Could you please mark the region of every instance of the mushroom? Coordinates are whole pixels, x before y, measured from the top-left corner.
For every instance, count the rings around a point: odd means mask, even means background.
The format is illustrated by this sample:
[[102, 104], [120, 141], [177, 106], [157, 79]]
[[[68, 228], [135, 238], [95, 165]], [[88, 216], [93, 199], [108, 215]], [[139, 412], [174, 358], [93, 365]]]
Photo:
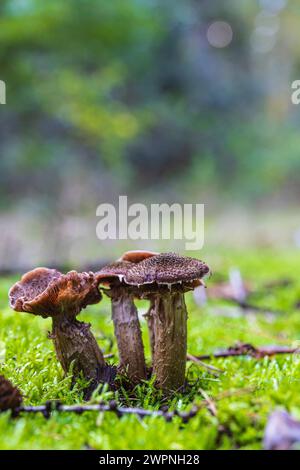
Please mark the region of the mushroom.
[[[138, 263], [144, 260], [159, 254], [158, 252], [149, 251], [145, 250], [134, 250], [125, 252], [121, 257], [120, 260], [125, 261], [129, 261], [132, 263]], [[150, 306], [147, 312], [144, 316], [146, 319], [148, 328], [150, 344], [152, 359], [154, 355], [155, 340], [154, 323], [154, 319], [153, 312], [154, 302], [153, 298], [149, 295]]]
[[13, 386], [11, 382], [4, 377], [5, 376], [0, 375], [0, 412], [10, 410], [12, 410], [14, 414], [16, 410], [21, 406], [22, 402], [22, 397], [21, 393], [18, 388]]
[[90, 329], [90, 324], [78, 321], [76, 317], [87, 305], [98, 303], [102, 297], [98, 289], [97, 283], [92, 273], [78, 273], [74, 270], [64, 275], [55, 269], [41, 268], [36, 268], [23, 276], [9, 291], [10, 306], [17, 312], [26, 312], [46, 318], [52, 317], [52, 332], [50, 336], [53, 341], [58, 359], [64, 371], [68, 372], [73, 363], [73, 380], [82, 372], [85, 379], [89, 380], [89, 385], [85, 392], [86, 399], [100, 382], [110, 381], [113, 375], [112, 368], [106, 365], [103, 355]]
[[[117, 341], [120, 360], [120, 369], [126, 371], [128, 377], [134, 383], [146, 378], [146, 366], [140, 324], [138, 317], [138, 313], [134, 303], [135, 289], [123, 282], [125, 274], [132, 265], [150, 257], [157, 255], [159, 253], [143, 250], [132, 250], [124, 253], [117, 262], [111, 264], [103, 267], [96, 275], [99, 282], [109, 284], [110, 289], [105, 291], [112, 301], [112, 317], [114, 325], [115, 334]], [[148, 327], [150, 326], [148, 314], [146, 314], [148, 321]], [[150, 338], [153, 336], [150, 331]]]
[[210, 271], [208, 266], [201, 261], [196, 259], [177, 255], [172, 252], [151, 257], [131, 266], [124, 276], [125, 283], [137, 287], [141, 297], [152, 299], [151, 312], [154, 328], [154, 342], [153, 373], [156, 378], [156, 386], [167, 392], [177, 390], [184, 386], [187, 349], [187, 312], [184, 297], [184, 293], [202, 284], [201, 278]]
[[128, 269], [135, 264], [128, 261], [119, 261], [106, 266], [96, 273], [97, 282], [100, 284], [108, 284], [109, 288], [103, 291], [111, 298], [112, 310], [112, 317], [119, 354], [120, 363], [119, 368], [126, 373], [131, 382], [136, 383], [146, 378], [146, 367], [142, 337], [138, 314], [134, 301], [134, 296], [133, 289], [123, 282], [124, 276]]

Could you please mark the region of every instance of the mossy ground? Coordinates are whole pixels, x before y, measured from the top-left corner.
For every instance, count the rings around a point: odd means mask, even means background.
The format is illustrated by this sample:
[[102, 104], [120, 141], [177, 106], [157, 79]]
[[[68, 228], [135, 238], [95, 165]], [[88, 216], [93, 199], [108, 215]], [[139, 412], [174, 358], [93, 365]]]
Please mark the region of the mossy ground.
[[[268, 414], [276, 407], [284, 407], [300, 419], [300, 355], [284, 355], [259, 360], [248, 357], [217, 359], [208, 362], [225, 372], [217, 376], [194, 364], [188, 363], [188, 378], [192, 385], [186, 393], [169, 400], [169, 407], [182, 410], [189, 409], [192, 402], [200, 403], [203, 399], [203, 391], [215, 400], [217, 415], [213, 417], [206, 407], [185, 425], [177, 418], [169, 424], [161, 418], [152, 417], [141, 420], [135, 416], [126, 416], [119, 419], [112, 413], [101, 414], [87, 413], [81, 415], [56, 413], [48, 420], [40, 415], [26, 415], [12, 420], [9, 411], [0, 415], [0, 449], [82, 449], [90, 447], [97, 449], [252, 449], [261, 448], [264, 428]], [[189, 331], [188, 348], [190, 353], [197, 354], [210, 352], [217, 348], [228, 347], [237, 341], [250, 342], [256, 346], [269, 344], [298, 345], [300, 338], [300, 311], [295, 307], [300, 298], [300, 252], [277, 252], [264, 249], [246, 253], [220, 252], [213, 255], [200, 254], [213, 268], [214, 274], [207, 284], [212, 285], [233, 266], [239, 267], [244, 278], [252, 282], [258, 292], [252, 303], [284, 312], [271, 314], [255, 313], [244, 314], [239, 308], [222, 301], [209, 301], [204, 308], [197, 307], [191, 294], [187, 295], [189, 315]], [[7, 292], [14, 279], [2, 279], [0, 285], [0, 372], [18, 386], [24, 395], [26, 404], [38, 404], [57, 399], [69, 404], [82, 402], [82, 383], [78, 383], [75, 389], [70, 392], [70, 378], [65, 378], [53, 352], [53, 346], [46, 333], [50, 328], [50, 321], [23, 314], [12, 312], [7, 305]], [[82, 320], [90, 321], [95, 334], [105, 352], [116, 352], [116, 343], [110, 344], [113, 337], [109, 302], [105, 300], [100, 304], [86, 309], [81, 316]], [[94, 400], [107, 400], [115, 398], [125, 405], [134, 405], [156, 410], [163, 404], [151, 384], [146, 383], [136, 389], [134, 398], [121, 391], [114, 395], [109, 390], [94, 396]], [[263, 287], [267, 282], [287, 278], [293, 282], [289, 285], [270, 289]], [[146, 342], [146, 328], [143, 322], [144, 337]], [[146, 308], [146, 304], [141, 303], [138, 307]], [[118, 361], [115, 355], [111, 362]], [[146, 348], [149, 357], [148, 342]]]

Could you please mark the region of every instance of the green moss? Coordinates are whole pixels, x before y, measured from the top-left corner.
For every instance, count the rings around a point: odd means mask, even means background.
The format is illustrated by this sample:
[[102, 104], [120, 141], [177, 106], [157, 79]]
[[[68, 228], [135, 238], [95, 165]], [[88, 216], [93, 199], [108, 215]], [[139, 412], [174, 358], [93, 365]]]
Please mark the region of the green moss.
[[[82, 415], [56, 413], [47, 421], [41, 415], [31, 416], [27, 415], [13, 420], [8, 412], [0, 415], [0, 449], [81, 449], [88, 446], [98, 449], [209, 449], [260, 448], [267, 415], [276, 407], [285, 407], [300, 419], [300, 356], [283, 355], [259, 360], [247, 357], [216, 359], [209, 362], [225, 372], [217, 376], [194, 364], [188, 363], [188, 377], [191, 385], [184, 395], [178, 395], [169, 401], [169, 406], [182, 410], [189, 409], [193, 401], [202, 402], [201, 389], [214, 399], [218, 415], [213, 417], [207, 409], [202, 409], [196, 417], [184, 424], [177, 418], [168, 424], [161, 418], [148, 418], [141, 420], [134, 416], [126, 416], [119, 420], [114, 414], [86, 413]], [[189, 316], [189, 352], [195, 354], [207, 353], [217, 348], [228, 347], [238, 340], [256, 345], [276, 344], [297, 345], [300, 339], [300, 313], [294, 306], [300, 298], [300, 253], [274, 253], [268, 250], [245, 253], [219, 253], [212, 256], [202, 256], [214, 267], [214, 276], [208, 281], [209, 285], [226, 273], [230, 266], [239, 266], [244, 278], [253, 283], [257, 292], [251, 302], [283, 312], [275, 314], [243, 314], [238, 308], [223, 301], [210, 300], [204, 308], [196, 306], [191, 293], [187, 297]], [[7, 305], [7, 291], [14, 279], [3, 279], [0, 284], [0, 372], [21, 388], [26, 404], [40, 404], [50, 399], [60, 399], [67, 404], [82, 402], [83, 381], [70, 391], [70, 377], [65, 378], [53, 352], [53, 346], [47, 335], [51, 321], [11, 311]], [[105, 299], [101, 304], [89, 308], [81, 315], [82, 319], [92, 323], [94, 332], [102, 348], [109, 352], [113, 335], [109, 302]], [[163, 402], [150, 382], [136, 388], [135, 399], [122, 389], [115, 395], [119, 403], [158, 409]], [[288, 278], [293, 282], [288, 285], [270, 289], [264, 287], [266, 282]], [[106, 390], [94, 397], [95, 400], [110, 400], [113, 396], [112, 392]], [[111, 362], [117, 362], [116, 343], [111, 348], [115, 355]], [[146, 340], [146, 352], [149, 359], [149, 346]], [[146, 326], [143, 321], [143, 332], [146, 339]], [[146, 303], [139, 303], [140, 308], [146, 307]]]

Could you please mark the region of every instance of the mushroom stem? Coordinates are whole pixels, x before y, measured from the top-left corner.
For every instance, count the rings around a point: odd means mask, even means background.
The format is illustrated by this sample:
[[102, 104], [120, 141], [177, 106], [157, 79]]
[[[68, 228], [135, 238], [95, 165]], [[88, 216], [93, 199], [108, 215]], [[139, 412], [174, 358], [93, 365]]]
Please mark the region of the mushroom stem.
[[156, 386], [168, 392], [177, 390], [183, 386], [185, 381], [186, 358], [187, 350], [187, 312], [183, 293], [179, 292], [169, 292], [163, 295], [157, 295], [155, 299], [155, 347], [153, 363], [153, 373], [156, 378]]
[[140, 325], [137, 311], [132, 296], [122, 288], [121, 288], [111, 293], [112, 307], [112, 317], [114, 325], [114, 329], [118, 347], [120, 363], [120, 369], [126, 372], [129, 379], [134, 383], [136, 383], [146, 378], [146, 368], [143, 343]]
[[155, 344], [155, 302], [152, 298], [150, 301], [150, 306], [147, 313], [144, 315], [147, 321], [148, 330], [149, 334], [150, 345], [152, 358], [152, 360], [154, 356]]
[[112, 373], [112, 369], [107, 366], [102, 353], [93, 335], [90, 330], [90, 324], [86, 323], [60, 315], [53, 317], [53, 322], [52, 333], [50, 336], [53, 340], [57, 356], [62, 366], [63, 370], [67, 373], [73, 364], [73, 381], [82, 373], [85, 379], [90, 382], [85, 392], [85, 397], [88, 398], [100, 382], [111, 382], [112, 377], [107, 376]]

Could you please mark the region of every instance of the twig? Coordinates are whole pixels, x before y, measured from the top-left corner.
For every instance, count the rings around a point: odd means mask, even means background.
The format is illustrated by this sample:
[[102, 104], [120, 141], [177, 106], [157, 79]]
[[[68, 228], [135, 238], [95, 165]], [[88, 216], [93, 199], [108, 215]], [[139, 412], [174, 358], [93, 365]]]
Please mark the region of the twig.
[[[72, 412], [77, 414], [81, 414], [85, 412], [114, 412], [119, 418], [126, 415], [136, 415], [141, 418], [148, 417], [162, 417], [168, 422], [172, 421], [175, 416], [180, 417], [183, 423], [187, 423], [191, 419], [197, 415], [200, 410], [212, 407], [213, 403], [212, 399], [206, 395], [204, 391], [200, 389], [200, 393], [206, 398], [201, 403], [197, 404], [193, 404], [191, 410], [182, 412], [177, 410], [171, 411], [167, 409], [159, 410], [150, 410], [134, 407], [119, 407], [114, 399], [107, 404], [94, 404], [72, 405], [65, 405], [58, 401], [55, 402], [49, 401], [43, 405], [31, 406], [21, 406], [13, 410], [13, 413], [15, 417], [23, 413], [41, 413], [47, 419], [51, 417], [52, 412]], [[233, 391], [227, 391], [223, 392], [213, 399], [215, 401], [219, 401], [223, 399], [244, 394], [252, 393], [255, 388], [253, 387], [247, 387], [249, 388], [240, 389]], [[211, 413], [213, 408], [210, 408]]]
[[[210, 354], [205, 354], [197, 356], [192, 356], [196, 359], [200, 360], [207, 360], [213, 358], [222, 358], [238, 356], [244, 356], [248, 355], [258, 359], [266, 356], [270, 357], [279, 354], [296, 354], [300, 353], [300, 348], [293, 348], [282, 346], [267, 346], [259, 348], [255, 347], [251, 344], [241, 343], [224, 350], [216, 351]], [[187, 358], [189, 361], [189, 354]]]
[[85, 412], [114, 412], [119, 417], [126, 415], [136, 415], [142, 418], [151, 416], [162, 417], [167, 421], [171, 421], [176, 416], [180, 417], [183, 422], [187, 422], [197, 414], [200, 409], [204, 407], [208, 403], [204, 402], [199, 405], [193, 405], [190, 411], [186, 412], [175, 411], [151, 410], [133, 407], [119, 407], [114, 400], [109, 402], [109, 404], [95, 404], [73, 405], [64, 405], [59, 402], [54, 402], [48, 401], [45, 405], [31, 406], [21, 406], [14, 411], [16, 415], [23, 413], [42, 413], [45, 418], [49, 418], [54, 411], [61, 412], [72, 412], [77, 414], [81, 414]]
[[293, 280], [289, 278], [281, 278], [283, 279], [273, 280], [268, 282], [263, 285], [262, 288], [266, 290], [269, 289], [274, 289], [288, 287], [294, 284], [294, 280]]
[[236, 299], [232, 298], [227, 298], [229, 299], [223, 299], [234, 303], [240, 307], [242, 309], [246, 311], [249, 310], [255, 311], [259, 313], [266, 313], [281, 314], [285, 313], [283, 311], [272, 309], [271, 308], [258, 306], [248, 302], [244, 301], [240, 301]]
[[[148, 417], [162, 417], [168, 422], [172, 421], [175, 416], [179, 417], [182, 421], [182, 423], [188, 423], [191, 419], [197, 415], [199, 411], [207, 407], [211, 413], [215, 415], [217, 412], [214, 402], [201, 388], [200, 392], [205, 399], [200, 404], [193, 404], [191, 409], [188, 411], [180, 411], [176, 410], [172, 411], [168, 409], [154, 410], [150, 410], [134, 407], [119, 407], [114, 399], [107, 404], [91, 404], [69, 405], [65, 405], [58, 401], [47, 401], [44, 405], [30, 406], [19, 406], [11, 409], [13, 418], [17, 418], [20, 414], [27, 413], [41, 413], [46, 419], [50, 419], [52, 412], [70, 412], [78, 414], [81, 414], [85, 412], [114, 412], [118, 418], [127, 415], [136, 415], [141, 418]], [[220, 394], [214, 398], [214, 401], [218, 401], [236, 395], [251, 393], [256, 389], [253, 387], [246, 388], [233, 391], [227, 391]]]
[[199, 391], [203, 397], [206, 401], [208, 410], [209, 410], [212, 415], [216, 417], [217, 415], [217, 410], [216, 406], [214, 402], [209, 396], [203, 389], [199, 388]]
[[219, 374], [224, 372], [224, 371], [214, 366], [210, 365], [209, 365], [201, 361], [199, 356], [197, 357], [188, 353], [187, 356], [187, 360], [190, 361], [191, 361], [204, 368], [208, 370], [213, 375], [218, 377]]

